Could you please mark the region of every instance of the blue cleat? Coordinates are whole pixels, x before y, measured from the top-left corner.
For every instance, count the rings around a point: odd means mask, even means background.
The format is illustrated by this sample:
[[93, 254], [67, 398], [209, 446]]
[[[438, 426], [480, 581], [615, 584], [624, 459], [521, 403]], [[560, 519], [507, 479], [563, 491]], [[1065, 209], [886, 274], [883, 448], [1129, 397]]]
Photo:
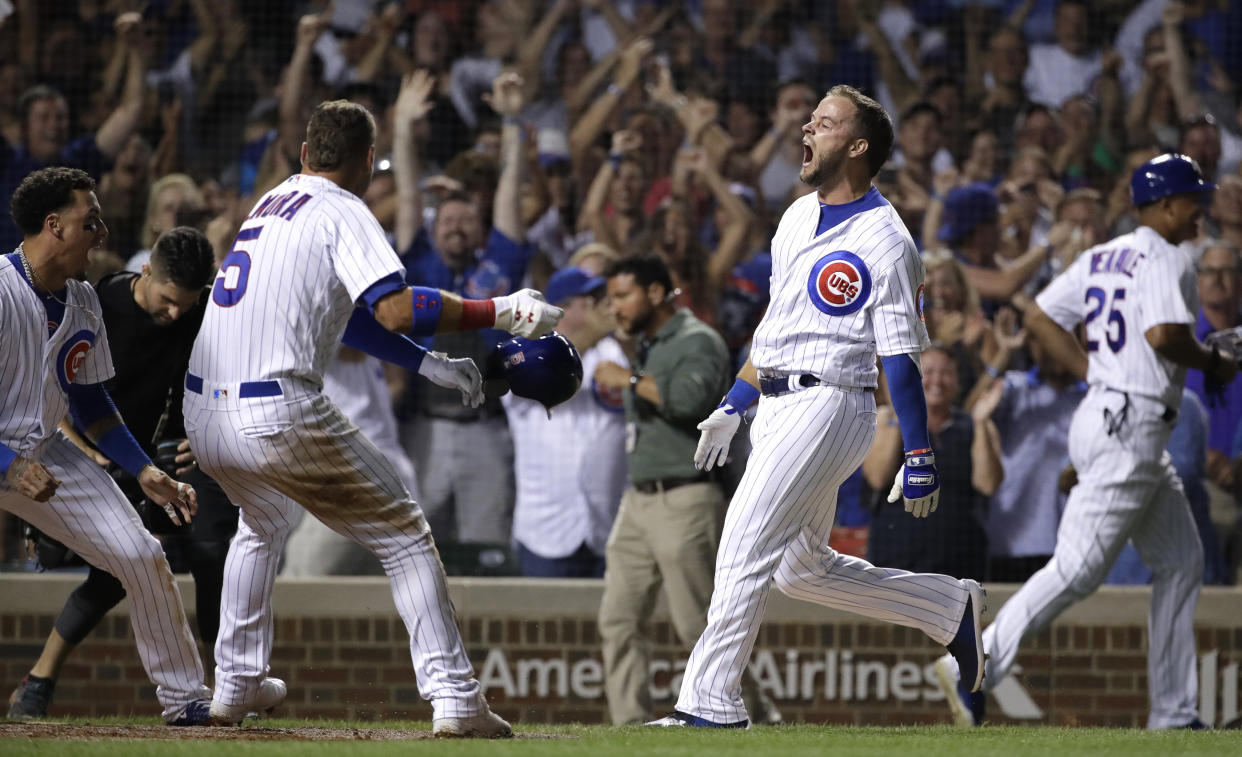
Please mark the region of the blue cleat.
[[963, 582], [968, 592], [967, 602], [957, 634], [947, 647], [949, 653], [958, 664], [958, 679], [963, 687], [969, 692], [976, 692], [980, 689], [984, 675], [985, 654], [982, 639], [982, 630], [981, 615], [986, 608], [984, 601], [986, 593], [978, 582], [966, 578]]
[[175, 717], [166, 721], [167, 725], [177, 727], [214, 726], [210, 713], [211, 700], [202, 699], [191, 702], [184, 707]]
[[717, 723], [678, 711], [674, 711], [671, 715], [646, 723], [645, 726], [662, 727], [688, 727], [749, 729], [749, 720], [743, 720], [732, 723]]

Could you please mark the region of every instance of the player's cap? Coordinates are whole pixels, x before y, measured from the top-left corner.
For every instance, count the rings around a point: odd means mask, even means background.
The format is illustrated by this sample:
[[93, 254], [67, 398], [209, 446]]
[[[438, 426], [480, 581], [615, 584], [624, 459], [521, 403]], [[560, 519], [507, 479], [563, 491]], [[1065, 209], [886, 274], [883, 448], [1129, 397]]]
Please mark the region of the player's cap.
[[945, 199], [942, 220], [937, 236], [940, 241], [954, 243], [961, 241], [981, 224], [996, 220], [999, 215], [999, 203], [989, 184], [982, 182], [977, 182], [951, 190]]
[[1205, 180], [1197, 163], [1190, 157], [1177, 153], [1167, 153], [1156, 157], [1138, 167], [1131, 176], [1131, 184], [1133, 203], [1136, 207], [1141, 207], [1166, 197], [1183, 194], [1198, 194], [1213, 191], [1217, 185]]
[[517, 396], [537, 401], [549, 411], [557, 405], [573, 397], [581, 385], [583, 377], [583, 368], [579, 354], [566, 337], [554, 331], [538, 339], [514, 338], [502, 343], [495, 348], [494, 361], [498, 377], [507, 381], [510, 390]]
[[601, 276], [592, 276], [582, 268], [570, 266], [559, 270], [550, 277], [544, 291], [546, 299], [550, 304], [559, 305], [566, 301], [571, 297], [588, 295], [605, 286], [606, 280]]

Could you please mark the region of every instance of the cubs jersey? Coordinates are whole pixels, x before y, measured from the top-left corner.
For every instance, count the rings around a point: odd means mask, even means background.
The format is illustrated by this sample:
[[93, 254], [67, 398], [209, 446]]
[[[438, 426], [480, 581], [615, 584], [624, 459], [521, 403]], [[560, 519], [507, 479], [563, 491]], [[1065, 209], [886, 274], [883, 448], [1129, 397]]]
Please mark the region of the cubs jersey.
[[222, 263], [190, 361], [190, 372], [215, 383], [292, 378], [322, 387], [322, 374], [338, 345], [356, 301], [372, 284], [391, 274], [403, 275], [404, 269], [379, 224], [360, 198], [326, 179], [298, 173], [262, 197], [242, 225], [232, 248]]
[[1064, 329], [1072, 330], [1080, 323], [1084, 323], [1089, 364], [1087, 383], [1154, 398], [1171, 408], [1178, 408], [1187, 370], [1158, 355], [1147, 342], [1144, 332], [1159, 324], [1195, 324], [1199, 307], [1195, 265], [1189, 255], [1146, 226], [1086, 251], [1035, 299], [1040, 308]]
[[750, 361], [763, 373], [810, 373], [831, 384], [854, 387], [875, 387], [878, 376], [875, 357], [922, 352], [929, 344], [922, 316], [924, 265], [908, 232], [889, 202], [873, 187], [862, 198], [847, 204], [822, 206], [830, 227], [818, 234], [822, 209], [815, 192], [797, 199], [783, 215], [772, 242], [771, 302], [754, 335]]
[[50, 337], [47, 312], [39, 297], [26, 281], [14, 256], [4, 256], [0, 262], [0, 353], [4, 358], [0, 363], [0, 441], [18, 453], [32, 450], [53, 435], [59, 423], [68, 413], [68, 386], [73, 383], [84, 385], [104, 382], [115, 374], [97, 295], [89, 284], [73, 280], [67, 281], [64, 315]]

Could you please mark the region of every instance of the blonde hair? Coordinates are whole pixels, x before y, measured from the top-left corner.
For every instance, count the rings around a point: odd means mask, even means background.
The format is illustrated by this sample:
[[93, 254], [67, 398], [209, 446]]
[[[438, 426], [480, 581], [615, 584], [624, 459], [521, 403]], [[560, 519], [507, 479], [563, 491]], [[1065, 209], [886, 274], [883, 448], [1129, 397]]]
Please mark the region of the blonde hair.
[[581, 247], [572, 254], [567, 263], [567, 266], [580, 266], [584, 260], [593, 256], [599, 256], [603, 258], [605, 263], [605, 268], [610, 263], [620, 258], [619, 254], [607, 244], [599, 242], [591, 242]]
[[949, 249], [941, 247], [927, 250], [923, 253], [922, 257], [927, 274], [942, 268], [949, 269], [961, 290], [964, 298], [963, 311], [968, 314], [972, 314], [981, 308], [979, 295], [969, 281], [962, 265]]
[[146, 249], [153, 249], [155, 242], [160, 233], [168, 229], [154, 229], [153, 224], [154, 216], [157, 211], [157, 201], [163, 191], [170, 188], [176, 188], [184, 190], [189, 197], [189, 203], [200, 208], [206, 205], [205, 200], [195, 181], [188, 174], [174, 173], [162, 177], [152, 184], [149, 191], [147, 205], [141, 235], [141, 244]]

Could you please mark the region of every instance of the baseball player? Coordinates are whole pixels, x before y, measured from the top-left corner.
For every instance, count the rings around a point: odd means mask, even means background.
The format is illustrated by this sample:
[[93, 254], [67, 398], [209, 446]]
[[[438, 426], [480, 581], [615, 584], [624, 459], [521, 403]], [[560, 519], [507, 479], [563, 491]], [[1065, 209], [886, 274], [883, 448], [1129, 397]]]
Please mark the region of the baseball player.
[[[1234, 354], [1200, 344], [1192, 333], [1199, 313], [1195, 261], [1177, 245], [1196, 236], [1202, 196], [1214, 188], [1186, 155], [1164, 154], [1140, 166], [1132, 175], [1131, 186], [1141, 225], [1135, 231], [1087, 250], [1038, 296], [1025, 315], [1025, 329], [1062, 364], [1070, 367], [1090, 385], [1071, 422], [1068, 452], [1079, 477], [1062, 514], [1053, 556], [1003, 607], [984, 635], [989, 687], [1005, 678], [1024, 638], [1044, 628], [1068, 606], [1092, 593], [1101, 584], [1128, 539], [1153, 573], [1148, 670], [1151, 704], [1148, 728], [1204, 727], [1196, 712], [1197, 682], [1193, 617], [1203, 573], [1203, 549], [1183, 489], [1165, 449], [1176, 419], [1187, 368], [1197, 368], [1221, 388], [1238, 372]], [[983, 716], [983, 694], [960, 691], [951, 659], [936, 662], [937, 677], [959, 725], [979, 724]], [[1086, 354], [1070, 332], [1081, 322], [1086, 326]]]
[[916, 628], [947, 647], [975, 688], [982, 673], [982, 646], [979, 636], [984, 591], [975, 581], [877, 567], [828, 547], [838, 488], [861, 463], [876, 433], [877, 353], [883, 363], [902, 433], [906, 456], [888, 499], [904, 496], [904, 509], [922, 518], [936, 510], [939, 482], [929, 438], [918, 357], [929, 342], [920, 316], [924, 268], [909, 234], [892, 206], [870, 183], [889, 155], [893, 140], [892, 120], [878, 103], [846, 85], [830, 89], [803, 128], [802, 181], [818, 190], [795, 201], [783, 216], [772, 242], [771, 303], [756, 331], [750, 357], [721, 405], [702, 424], [695, 464], [707, 469], [723, 463], [744, 411], [759, 400], [751, 438], [753, 450], [724, 522], [707, 627], [690, 654], [675, 712], [653, 726], [747, 727], [748, 722], [739, 687], [764, 613], [770, 580], [790, 596]]
[[321, 103], [311, 115], [301, 155], [303, 170], [264, 195], [246, 218], [218, 274], [187, 373], [184, 411], [186, 430], [203, 470], [219, 482], [242, 513], [226, 562], [212, 717], [218, 723], [238, 723], [250, 709], [260, 709], [284, 697], [284, 683], [267, 677], [273, 634], [270, 598], [279, 556], [299, 504], [328, 526], [368, 548], [379, 559], [392, 583], [394, 601], [410, 633], [412, 658], [422, 696], [432, 702], [436, 736], [510, 736], [509, 724], [490, 712], [473, 675], [449, 601], [445, 577], [423, 514], [409, 495], [394, 466], [322, 393], [323, 370], [341, 342], [419, 373], [438, 385], [459, 390], [467, 403], [482, 402], [481, 377], [474, 362], [426, 352], [406, 336], [495, 327], [526, 337], [548, 332], [563, 313], [531, 289], [488, 300], [467, 300], [440, 290], [405, 285], [403, 266], [361, 198], [371, 181], [376, 123], [366, 108], [344, 101]]
[[98, 449], [136, 478], [146, 496], [165, 509], [174, 524], [189, 520], [197, 509], [196, 494], [191, 486], [175, 481], [155, 467], [124, 424], [102, 383], [115, 374], [98, 298], [92, 287], [73, 278], [84, 272], [89, 252], [108, 237], [91, 177], [76, 168], [46, 168], [27, 175], [11, 198], [12, 217], [24, 236], [21, 244], [0, 263], [0, 434], [0, 509], [9, 511], [118, 579], [131, 601], [131, 617], [140, 657], [163, 707], [163, 716], [170, 725], [206, 725], [209, 709], [202, 665], [190, 632], [182, 602], [160, 544], [143, 527], [138, 516], [110, 476], [56, 428], [68, 412]]

